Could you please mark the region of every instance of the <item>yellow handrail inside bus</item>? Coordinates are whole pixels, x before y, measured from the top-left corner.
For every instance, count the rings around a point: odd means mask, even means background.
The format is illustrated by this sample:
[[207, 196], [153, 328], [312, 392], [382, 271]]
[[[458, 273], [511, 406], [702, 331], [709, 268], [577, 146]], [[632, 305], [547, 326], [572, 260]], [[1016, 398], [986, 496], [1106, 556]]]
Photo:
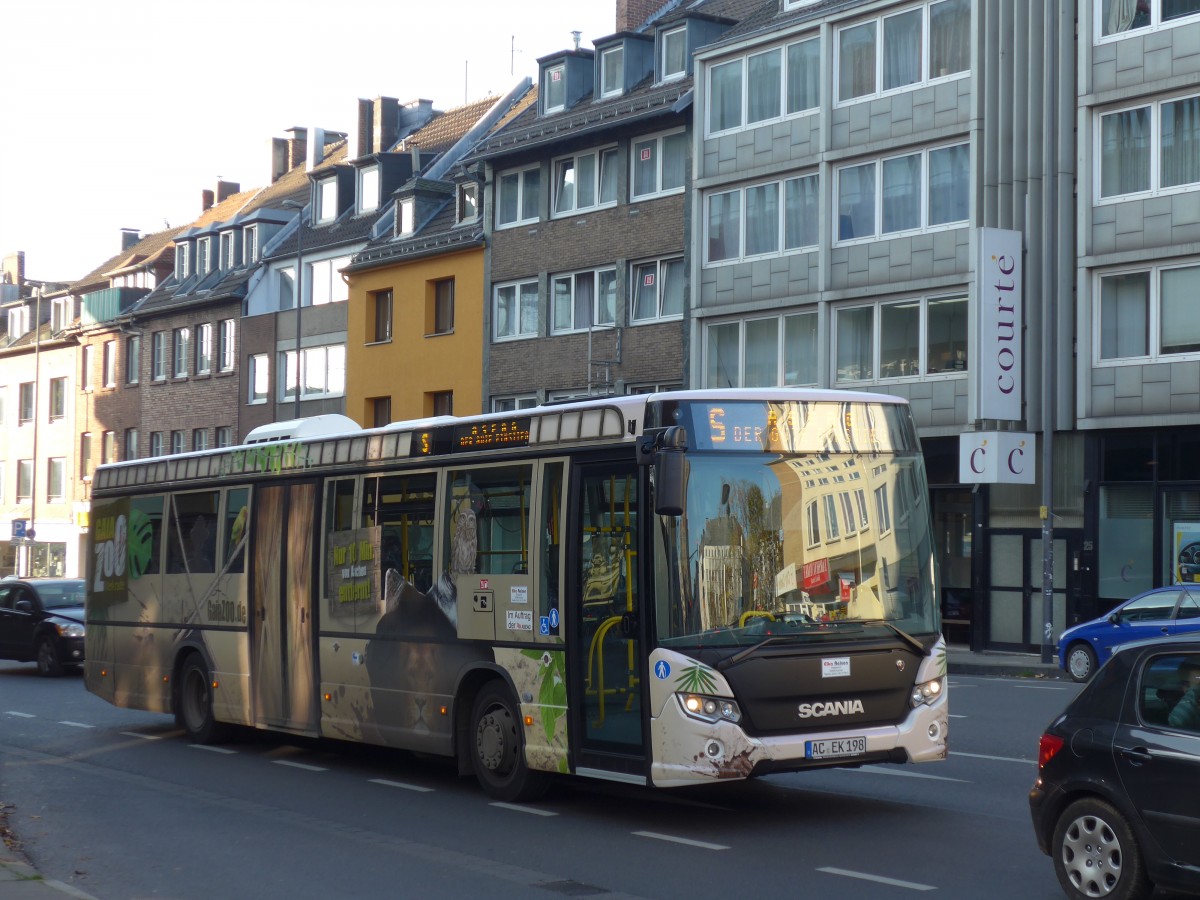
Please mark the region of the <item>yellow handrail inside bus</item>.
[[744, 627], [750, 618], [759, 617], [766, 617], [770, 621], [775, 621], [775, 616], [770, 611], [751, 610], [743, 613], [739, 618], [738, 627]]

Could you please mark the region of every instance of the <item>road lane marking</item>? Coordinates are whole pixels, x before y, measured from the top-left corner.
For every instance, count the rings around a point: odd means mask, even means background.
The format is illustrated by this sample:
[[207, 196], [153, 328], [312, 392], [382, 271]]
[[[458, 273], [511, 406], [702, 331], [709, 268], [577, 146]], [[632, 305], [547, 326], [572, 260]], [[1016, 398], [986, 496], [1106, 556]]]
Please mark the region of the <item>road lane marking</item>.
[[817, 871], [893, 886], [922, 891], [936, 890], [936, 886], [900, 880], [832, 867], [819, 867]]
[[8, 711], [4, 714], [11, 716], [26, 718], [36, 718], [35, 714], [31, 714], [15, 711]]
[[548, 817], [558, 816], [558, 812], [503, 802], [493, 802], [488, 805], [496, 807], [529, 814]]
[[920, 778], [961, 783], [971, 783], [967, 780], [936, 775], [904, 769], [894, 769], [886, 767], [867, 764], [860, 767], [856, 771], [912, 778]]
[[303, 763], [287, 760], [273, 760], [272, 762], [275, 764], [292, 767], [308, 771], [321, 772], [328, 771], [323, 767]]
[[59, 724], [71, 727], [86, 729], [94, 728], [95, 726], [87, 724], [64, 720], [59, 722]]
[[[161, 735], [155, 735], [132, 732], [120, 732], [121, 735], [139, 738], [145, 740], [157, 740], [161, 739]], [[229, 752], [235, 752], [234, 750]]]
[[633, 835], [706, 849], [717, 850], [727, 850], [732, 848], [727, 846], [658, 833], [645, 831], [634, 831]]
[[189, 744], [189, 748], [229, 755], [236, 754], [238, 751], [222, 747], [199, 744]]
[[1061, 692], [1069, 689], [1068, 687], [1051, 685], [1029, 684], [1017, 684], [1012, 686], [1017, 689], [1044, 690]]
[[370, 783], [374, 783], [386, 786], [417, 792], [433, 792], [433, 788], [418, 785], [410, 784], [384, 779], [369, 779]]
[[982, 754], [978, 754], [955, 751], [951, 751], [950, 756], [956, 756], [995, 761], [1009, 762], [1036, 765], [1036, 761], [1027, 759], [1005, 757], [1001, 756]]

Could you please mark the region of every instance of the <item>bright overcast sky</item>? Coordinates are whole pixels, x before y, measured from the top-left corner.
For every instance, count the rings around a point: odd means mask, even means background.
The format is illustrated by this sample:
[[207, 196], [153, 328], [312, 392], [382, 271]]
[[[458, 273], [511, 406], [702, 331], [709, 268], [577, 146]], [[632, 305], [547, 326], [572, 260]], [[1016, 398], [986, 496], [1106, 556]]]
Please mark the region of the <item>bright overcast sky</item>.
[[581, 47], [615, 32], [615, 0], [468, 0], [459, 3], [365, 0], [350, 3], [254, 0], [211, 0], [197, 5], [132, 3], [125, 0], [20, 0], [6, 5], [0, 59], [0, 257], [23, 250], [30, 279], [70, 281], [81, 277], [120, 250], [120, 228], [129, 227], [147, 233], [188, 223], [201, 212], [201, 193], [223, 177], [247, 189], [267, 183], [271, 140], [293, 125], [352, 131], [358, 98], [430, 99], [439, 110], [507, 91], [525, 76], [536, 79], [537, 58], [573, 46], [572, 31], [582, 32]]

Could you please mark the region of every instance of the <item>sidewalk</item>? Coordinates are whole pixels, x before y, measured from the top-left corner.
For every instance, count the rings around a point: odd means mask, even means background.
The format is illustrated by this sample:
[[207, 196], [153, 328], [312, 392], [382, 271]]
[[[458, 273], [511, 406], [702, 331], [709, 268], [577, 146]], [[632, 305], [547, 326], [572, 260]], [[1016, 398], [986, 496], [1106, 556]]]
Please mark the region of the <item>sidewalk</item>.
[[[78, 900], [98, 900], [92, 895], [59, 881], [45, 879], [23, 860], [16, 838], [4, 830], [2, 817], [0, 820], [0, 887], [0, 900], [61, 900], [65, 897], [72, 897]], [[1055, 680], [1067, 678], [1054, 662], [1044, 665], [1039, 654], [973, 652], [961, 645], [951, 645], [948, 652], [948, 667], [950, 675], [995, 675], [1022, 678]]]

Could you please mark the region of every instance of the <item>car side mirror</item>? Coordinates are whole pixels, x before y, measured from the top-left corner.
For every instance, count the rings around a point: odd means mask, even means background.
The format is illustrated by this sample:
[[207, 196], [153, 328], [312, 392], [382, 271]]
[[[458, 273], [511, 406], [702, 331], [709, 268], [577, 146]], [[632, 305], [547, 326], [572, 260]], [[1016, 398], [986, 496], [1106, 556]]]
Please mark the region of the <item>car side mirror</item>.
[[32, 602], [26, 599], [21, 599], [16, 602], [14, 608], [17, 612], [34, 613], [34, 608]]
[[1119, 614], [1114, 612], [1108, 617], [1108, 621], [1112, 624], [1115, 625], [1119, 624], [1120, 619]]

